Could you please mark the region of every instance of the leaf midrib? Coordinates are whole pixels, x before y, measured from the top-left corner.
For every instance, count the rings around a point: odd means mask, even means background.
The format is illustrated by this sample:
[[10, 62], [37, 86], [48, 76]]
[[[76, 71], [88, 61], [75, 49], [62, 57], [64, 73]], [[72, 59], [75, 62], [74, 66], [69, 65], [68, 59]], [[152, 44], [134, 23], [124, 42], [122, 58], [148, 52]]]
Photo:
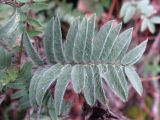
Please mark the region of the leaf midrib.
[[107, 65], [121, 66], [129, 66], [121, 63], [116, 62], [112, 62], [98, 61], [93, 62], [95, 61], [87, 61], [85, 62], [57, 62], [63, 65], [68, 64], [73, 65], [71, 66], [76, 65], [104, 65], [102, 64], [106, 65], [109, 64]]

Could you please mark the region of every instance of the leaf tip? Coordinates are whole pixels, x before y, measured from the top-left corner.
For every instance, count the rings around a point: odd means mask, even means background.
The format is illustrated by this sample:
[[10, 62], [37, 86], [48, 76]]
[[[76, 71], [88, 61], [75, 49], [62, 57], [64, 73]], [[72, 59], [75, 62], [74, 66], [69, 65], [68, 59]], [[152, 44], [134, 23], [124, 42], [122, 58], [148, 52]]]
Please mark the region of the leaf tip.
[[141, 43], [144, 47], [144, 52], [146, 48], [147, 47], [148, 39], [147, 39]]
[[143, 92], [143, 87], [141, 87], [141, 90], [137, 91], [140, 96], [142, 96]]

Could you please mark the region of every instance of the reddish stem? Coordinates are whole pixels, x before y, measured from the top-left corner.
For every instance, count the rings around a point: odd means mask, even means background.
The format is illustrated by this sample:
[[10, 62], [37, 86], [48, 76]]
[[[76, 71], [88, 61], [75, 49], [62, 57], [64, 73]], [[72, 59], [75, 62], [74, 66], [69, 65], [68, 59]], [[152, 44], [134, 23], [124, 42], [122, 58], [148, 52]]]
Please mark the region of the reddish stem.
[[111, 18], [113, 12], [116, 2], [116, 0], [112, 0], [110, 10], [109, 8], [108, 20]]

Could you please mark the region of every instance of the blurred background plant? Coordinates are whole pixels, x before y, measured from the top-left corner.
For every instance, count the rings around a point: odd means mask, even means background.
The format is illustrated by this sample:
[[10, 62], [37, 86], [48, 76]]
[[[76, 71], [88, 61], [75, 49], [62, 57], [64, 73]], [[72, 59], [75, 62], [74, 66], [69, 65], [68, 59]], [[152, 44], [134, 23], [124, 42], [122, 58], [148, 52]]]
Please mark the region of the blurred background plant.
[[123, 18], [124, 23], [126, 23], [130, 21], [131, 19], [135, 19], [134, 20], [136, 23], [138, 19], [141, 19], [141, 27], [140, 31], [143, 32], [147, 29], [153, 34], [154, 32], [155, 34], [156, 29], [156, 27], [155, 29], [156, 24], [160, 24], [160, 16], [156, 14], [159, 12], [159, 7], [158, 9], [154, 8], [154, 7], [150, 2], [149, 0], [139, 0], [141, 1], [134, 0], [130, 0], [132, 1], [128, 1], [124, 2], [124, 3], [121, 8], [120, 13], [120, 17]]
[[[47, 110], [42, 108], [41, 114], [35, 111], [30, 107], [28, 95], [28, 89], [31, 77], [37, 66], [32, 65], [23, 48], [23, 44], [21, 40], [21, 35], [24, 30], [26, 30], [31, 38], [34, 46], [45, 61], [44, 52], [42, 48], [43, 31], [50, 18], [58, 14], [60, 16], [62, 27], [62, 34], [64, 39], [71, 23], [76, 16], [86, 16], [88, 17], [95, 13], [97, 14], [96, 23], [96, 28], [98, 29], [109, 20], [114, 19], [115, 26], [118, 22], [123, 22], [122, 30], [133, 26], [133, 41], [131, 46], [139, 43], [147, 38], [149, 41], [146, 52], [142, 60], [135, 66], [141, 77], [144, 87], [143, 96], [139, 96], [129, 87], [130, 94], [126, 103], [123, 103], [115, 96], [106, 89], [106, 91], [109, 97], [109, 105], [112, 109], [113, 113], [117, 113], [121, 119], [126, 119], [125, 116], [131, 119], [142, 120], [159, 120], [160, 118], [160, 77], [160, 5], [160, 0], [0, 0], [0, 119], [5, 120], [17, 120], [33, 118], [40, 114], [40, 119], [45, 120], [50, 119]], [[87, 106], [82, 95], [77, 96], [70, 87], [65, 94], [65, 100], [71, 99], [75, 99], [76, 102], [67, 106], [65, 110], [68, 111], [65, 116], [62, 117], [65, 119], [72, 118], [73, 120], [80, 119], [79, 114], [82, 109], [86, 116], [99, 116], [95, 113], [102, 113], [106, 111], [99, 105], [92, 107]], [[51, 111], [55, 111], [53, 110], [51, 103], [48, 106]], [[66, 110], [69, 106], [72, 110]]]

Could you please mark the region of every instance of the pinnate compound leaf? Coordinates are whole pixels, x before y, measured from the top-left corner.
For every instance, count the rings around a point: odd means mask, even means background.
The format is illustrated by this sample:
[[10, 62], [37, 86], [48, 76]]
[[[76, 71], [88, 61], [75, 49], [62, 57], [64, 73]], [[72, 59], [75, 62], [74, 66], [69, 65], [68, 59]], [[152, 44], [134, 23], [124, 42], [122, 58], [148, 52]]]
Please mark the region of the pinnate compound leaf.
[[[64, 45], [62, 43], [62, 39], [60, 27], [60, 22], [58, 16], [50, 21], [46, 28], [44, 46], [48, 61], [54, 65], [50, 68], [46, 68], [43, 72], [35, 73], [31, 81], [30, 94], [33, 98], [30, 97], [33, 102], [41, 106], [44, 98], [51, 85], [54, 81], [58, 81], [56, 83], [54, 95], [54, 103], [55, 113], [60, 116], [63, 111], [63, 99], [66, 88], [71, 79], [74, 91], [78, 93], [82, 92], [86, 100], [89, 105], [93, 105], [97, 100], [102, 103], [105, 104], [107, 101], [102, 83], [102, 78], [107, 83], [109, 87], [121, 100], [126, 101], [128, 96], [127, 80], [130, 79], [127, 74], [131, 74], [131, 76], [135, 74], [135, 71], [131, 70], [129, 67], [138, 61], [144, 52], [146, 47], [147, 41], [145, 41], [133, 49], [128, 52], [127, 51], [131, 41], [132, 28], [125, 31], [119, 34], [122, 25], [121, 23], [112, 28], [112, 21], [108, 22], [96, 35], [94, 34], [95, 30], [95, 14], [89, 20], [77, 18], [72, 23], [67, 35]], [[134, 79], [130, 82], [135, 81], [137, 85], [133, 85], [137, 90], [139, 83]], [[136, 73], [136, 79], [138, 76]], [[31, 48], [33, 49], [33, 45]]]

